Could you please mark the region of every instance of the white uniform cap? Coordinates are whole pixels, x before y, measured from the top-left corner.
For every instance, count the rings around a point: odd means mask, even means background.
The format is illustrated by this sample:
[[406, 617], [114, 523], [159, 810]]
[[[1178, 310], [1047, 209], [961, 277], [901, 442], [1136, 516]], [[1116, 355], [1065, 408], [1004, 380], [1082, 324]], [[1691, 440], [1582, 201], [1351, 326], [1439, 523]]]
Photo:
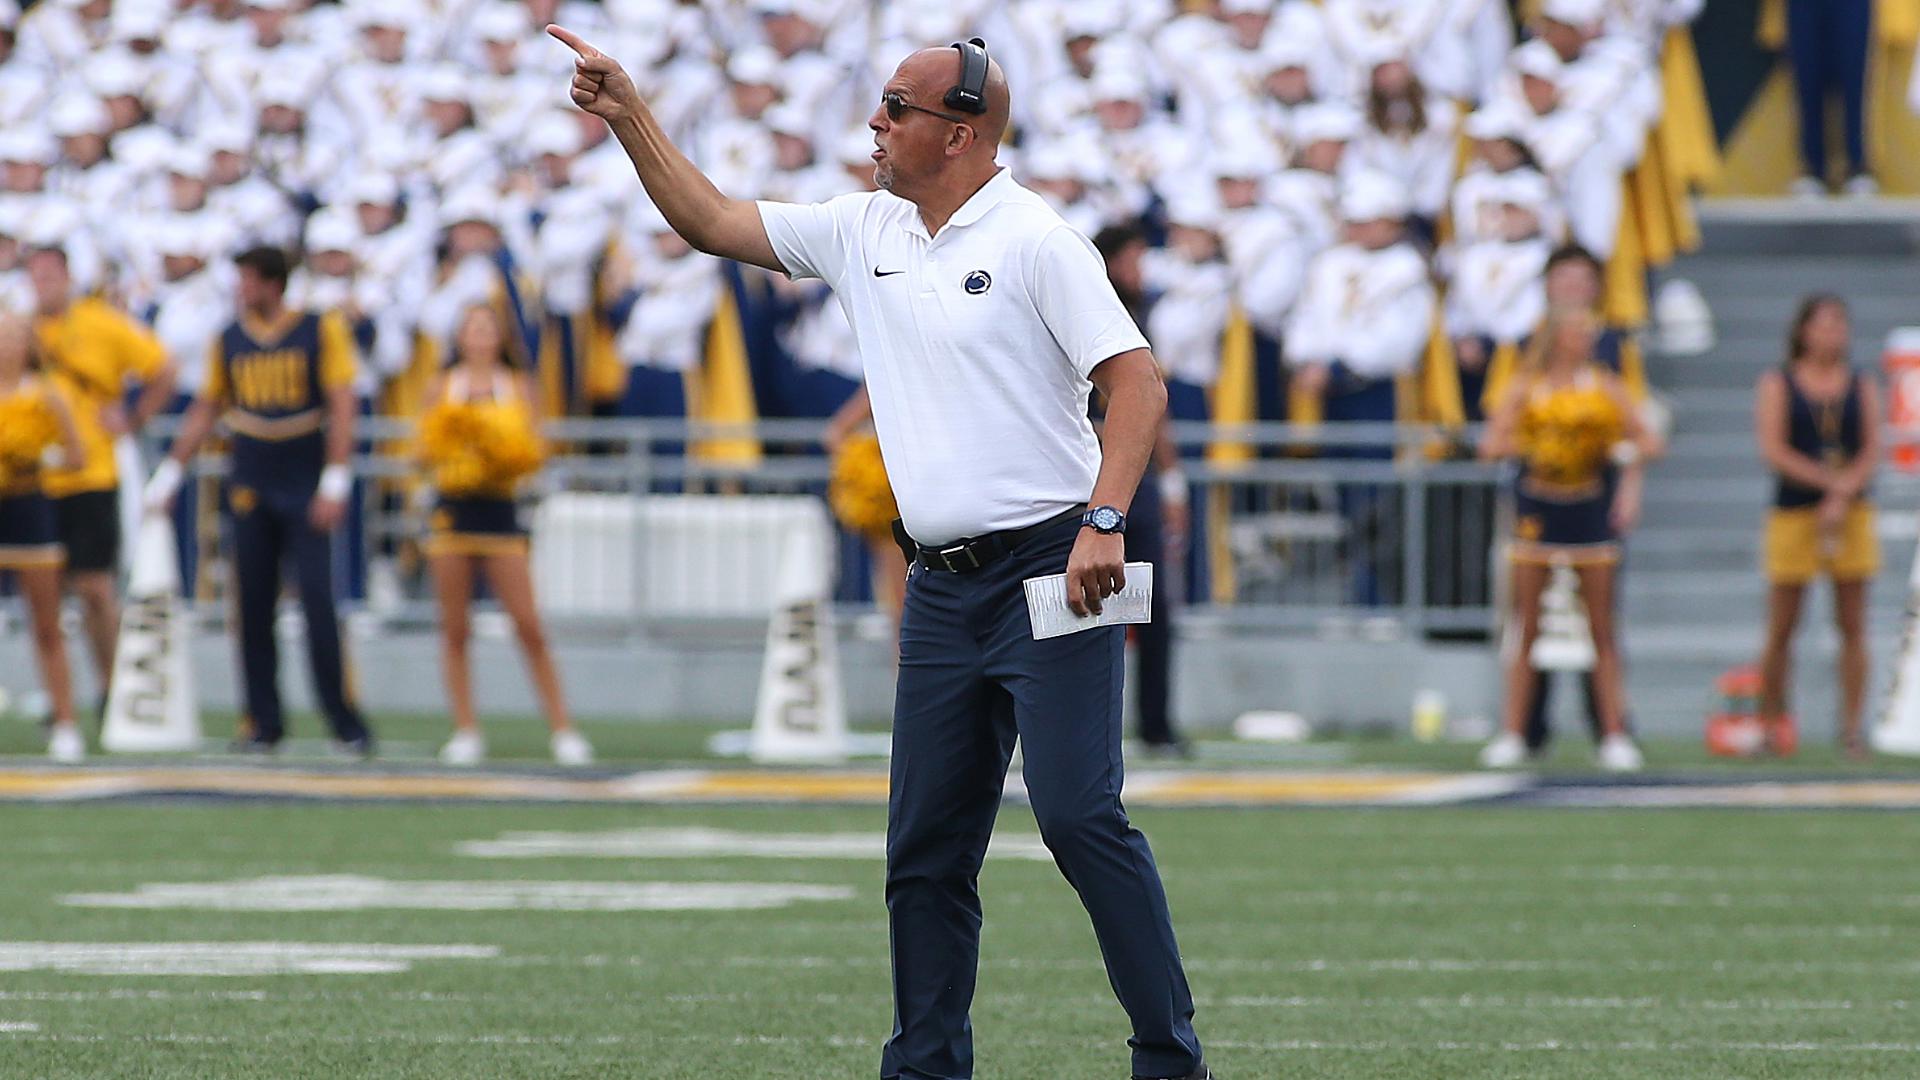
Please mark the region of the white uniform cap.
[[1339, 206], [1342, 219], [1350, 223], [1367, 222], [1381, 220], [1403, 220], [1410, 211], [1408, 195], [1403, 185], [1389, 176], [1377, 172], [1368, 171], [1355, 174], [1345, 181], [1340, 195]]
[[245, 123], [227, 120], [216, 120], [201, 127], [197, 133], [197, 142], [211, 153], [227, 152], [245, 155], [251, 152], [254, 135], [253, 129]]
[[180, 143], [169, 152], [165, 160], [166, 171], [171, 174], [201, 180], [205, 180], [211, 171], [211, 154], [205, 147], [195, 143]]
[[307, 219], [304, 230], [304, 248], [308, 255], [328, 251], [355, 252], [361, 233], [352, 211], [346, 207], [331, 206], [320, 210]]
[[1557, 84], [1561, 79], [1565, 66], [1564, 62], [1553, 48], [1542, 39], [1535, 39], [1514, 49], [1509, 56], [1509, 66], [1520, 74], [1533, 76]]
[[1501, 204], [1526, 209], [1539, 215], [1552, 203], [1553, 193], [1550, 184], [1543, 175], [1533, 169], [1515, 169], [1494, 179], [1490, 187], [1493, 198]]
[[59, 138], [106, 134], [112, 125], [108, 111], [99, 99], [89, 94], [81, 93], [64, 96], [54, 103], [48, 113], [49, 132]]
[[1250, 138], [1239, 135], [1231, 139], [1217, 141], [1209, 159], [1213, 177], [1228, 179], [1262, 179], [1278, 174], [1283, 168], [1279, 151], [1265, 138]]
[[1111, 64], [1101, 64], [1090, 79], [1093, 101], [1126, 101], [1144, 104], [1149, 95], [1149, 87], [1143, 75], [1131, 65]]
[[168, 158], [179, 141], [170, 132], [156, 124], [144, 124], [124, 131], [111, 137], [109, 144], [110, 154], [114, 161], [138, 174], [147, 175], [163, 169]]
[[246, 7], [269, 11], [289, 11], [293, 5], [293, 0], [246, 0]]
[[257, 91], [256, 102], [262, 108], [278, 106], [305, 112], [312, 94], [306, 80], [300, 78], [270, 77], [262, 81]]
[[778, 54], [768, 46], [753, 46], [736, 52], [728, 62], [726, 72], [728, 79], [736, 83], [776, 86], [780, 84], [781, 64]]
[[1190, 228], [1218, 231], [1222, 223], [1222, 208], [1217, 194], [1211, 185], [1198, 183], [1181, 183], [1165, 192], [1167, 218], [1170, 224]]
[[440, 209], [440, 222], [443, 227], [450, 227], [465, 222], [479, 222], [498, 227], [500, 205], [499, 196], [487, 186], [469, 185], [453, 192], [444, 199]]
[[1519, 141], [1526, 131], [1527, 118], [1516, 105], [1504, 99], [1498, 99], [1470, 114], [1463, 123], [1463, 132], [1470, 138], [1478, 140], [1509, 139]]
[[524, 145], [526, 153], [531, 157], [546, 155], [573, 157], [583, 150], [583, 138], [578, 125], [571, 116], [553, 115], [528, 125]]
[[815, 125], [815, 117], [801, 104], [789, 101], [780, 103], [767, 110], [762, 122], [770, 132], [791, 136], [811, 141]]
[[0, 237], [11, 239], [18, 239], [29, 216], [29, 207], [22, 202], [10, 200], [0, 203]]
[[349, 8], [349, 15], [354, 25], [361, 30], [372, 28], [391, 28], [405, 30], [422, 16], [413, 4], [395, 0], [351, 0]]
[[1226, 16], [1244, 14], [1272, 14], [1276, 6], [1274, 0], [1221, 0], [1219, 7], [1220, 13]]
[[876, 148], [872, 131], [862, 127], [847, 132], [841, 139], [837, 147], [837, 159], [843, 166], [854, 166], [873, 165], [872, 156]]
[[66, 250], [69, 241], [85, 230], [85, 220], [78, 207], [66, 199], [50, 198], [38, 200], [30, 213], [22, 223], [19, 238], [27, 247]]
[[51, 165], [60, 155], [58, 144], [45, 132], [36, 128], [17, 128], [10, 130], [0, 130], [0, 162], [24, 163]]
[[148, 233], [153, 252], [161, 256], [180, 256], [196, 258], [206, 261], [211, 260], [214, 249], [213, 241], [215, 231], [207, 227], [212, 223], [199, 214], [166, 215], [150, 226]]
[[142, 3], [116, 3], [111, 14], [111, 29], [114, 39], [119, 41], [146, 40], [156, 40], [161, 37], [168, 23], [168, 12], [164, 4], [157, 4], [149, 1]]
[[497, 2], [488, 4], [479, 11], [473, 19], [473, 30], [478, 39], [484, 42], [520, 42], [532, 35], [533, 27], [524, 7], [517, 3]]
[[421, 101], [469, 103], [471, 99], [466, 77], [462, 69], [453, 64], [435, 64], [419, 74], [414, 88]]
[[1076, 155], [1069, 145], [1061, 141], [1049, 141], [1030, 144], [1022, 155], [1022, 172], [1029, 178], [1042, 181], [1082, 180], [1082, 169]]
[[0, 0], [0, 29], [11, 29], [16, 26], [21, 16], [21, 9], [16, 0]]
[[370, 171], [358, 174], [347, 186], [347, 199], [354, 204], [371, 204], [390, 207], [400, 199], [400, 187], [397, 179], [389, 173]]
[[1286, 33], [1270, 33], [1265, 36], [1258, 53], [1264, 64], [1265, 71], [1270, 72], [1293, 67], [1310, 68], [1320, 53], [1317, 42], [1305, 35]]
[[1120, 31], [1124, 26], [1126, 13], [1120, 5], [1109, 0], [1075, 0], [1061, 16], [1062, 41], [1085, 37], [1104, 39]]
[[94, 55], [84, 66], [84, 78], [88, 86], [101, 97], [127, 96], [140, 96], [144, 94], [146, 81], [142, 67], [131, 58], [119, 52], [107, 52]]
[[1358, 111], [1352, 106], [1342, 102], [1326, 101], [1303, 106], [1295, 111], [1292, 124], [1294, 141], [1302, 146], [1324, 141], [1349, 142], [1358, 137], [1363, 129], [1363, 121]]
[[1608, 12], [1608, 0], [1545, 0], [1542, 9], [1543, 16], [1550, 20], [1581, 28], [1588, 28], [1604, 21]]

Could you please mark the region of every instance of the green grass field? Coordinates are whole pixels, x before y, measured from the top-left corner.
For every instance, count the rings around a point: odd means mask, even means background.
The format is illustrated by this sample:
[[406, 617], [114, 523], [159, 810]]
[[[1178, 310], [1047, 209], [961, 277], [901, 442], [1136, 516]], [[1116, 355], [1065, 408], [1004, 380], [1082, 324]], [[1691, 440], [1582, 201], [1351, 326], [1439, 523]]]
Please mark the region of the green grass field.
[[[754, 833], [878, 833], [881, 809], [173, 802], [0, 808], [0, 1077], [800, 1078], [872, 1076], [890, 1018], [881, 864], [872, 857], [478, 858], [456, 848], [511, 832], [703, 827]], [[1920, 1074], [1920, 1041], [1913, 1033], [1920, 919], [1920, 822], [1911, 813], [1582, 811], [1488, 807], [1440, 810], [1138, 810], [1164, 869], [1212, 1063], [1222, 1077], [1907, 1078]], [[982, 880], [988, 921], [975, 1019], [979, 1077], [1113, 1078], [1127, 1075], [1126, 1030], [1076, 898], [1047, 862], [993, 857]], [[388, 882], [484, 882], [425, 890], [454, 909], [256, 910], [66, 905], [68, 895], [126, 896], [146, 883], [210, 883], [288, 875], [356, 875]], [[500, 884], [599, 905], [628, 885], [691, 882], [841, 886], [845, 896], [762, 910], [458, 910]], [[234, 975], [189, 974], [210, 949], [99, 955], [58, 945], [240, 943], [466, 947], [367, 971], [383, 951], [301, 951], [321, 972], [280, 973], [287, 946], [259, 947]], [[1029, 812], [1010, 805], [1001, 833], [1032, 835]], [[290, 886], [279, 896], [309, 897], [337, 883]]]

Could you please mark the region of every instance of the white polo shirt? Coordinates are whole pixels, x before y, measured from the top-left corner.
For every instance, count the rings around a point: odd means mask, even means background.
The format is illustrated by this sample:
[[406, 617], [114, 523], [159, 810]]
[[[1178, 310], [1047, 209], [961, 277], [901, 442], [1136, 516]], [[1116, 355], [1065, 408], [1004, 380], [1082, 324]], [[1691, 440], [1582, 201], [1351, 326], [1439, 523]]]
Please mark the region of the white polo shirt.
[[908, 533], [928, 546], [1040, 522], [1090, 498], [1100, 463], [1100, 446], [1087, 415], [1091, 370], [1114, 355], [1148, 346], [1107, 279], [1104, 263], [1090, 242], [1002, 168], [930, 238], [916, 206], [887, 192], [855, 193], [813, 205], [758, 203], [770, 244], [792, 278], [821, 278], [831, 285], [854, 330], [887, 469]]

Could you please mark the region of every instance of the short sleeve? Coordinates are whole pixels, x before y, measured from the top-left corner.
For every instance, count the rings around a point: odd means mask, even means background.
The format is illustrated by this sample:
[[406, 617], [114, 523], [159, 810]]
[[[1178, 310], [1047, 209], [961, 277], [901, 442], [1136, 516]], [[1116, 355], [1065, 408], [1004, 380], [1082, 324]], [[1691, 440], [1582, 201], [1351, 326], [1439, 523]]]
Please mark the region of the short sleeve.
[[153, 379], [166, 367], [167, 357], [166, 349], [159, 339], [143, 325], [117, 312], [110, 312], [119, 347], [118, 357], [125, 373], [143, 382]]
[[356, 349], [351, 332], [344, 317], [335, 311], [321, 316], [319, 329], [320, 343], [320, 384], [323, 389], [331, 390], [350, 385], [357, 374]]
[[1147, 341], [1120, 300], [1107, 275], [1104, 261], [1088, 239], [1064, 224], [1049, 231], [1036, 245], [1029, 288], [1039, 315], [1077, 372], [1085, 378], [1103, 361], [1121, 353], [1149, 347]]
[[837, 281], [848, 261], [853, 235], [852, 224], [860, 204], [872, 196], [855, 192], [822, 203], [802, 204], [762, 201], [757, 204], [770, 245], [791, 278], [798, 279], [816, 278], [832, 282]]
[[229, 395], [227, 366], [222, 337], [218, 337], [210, 344], [207, 357], [205, 374], [200, 395], [210, 401], [224, 401]]

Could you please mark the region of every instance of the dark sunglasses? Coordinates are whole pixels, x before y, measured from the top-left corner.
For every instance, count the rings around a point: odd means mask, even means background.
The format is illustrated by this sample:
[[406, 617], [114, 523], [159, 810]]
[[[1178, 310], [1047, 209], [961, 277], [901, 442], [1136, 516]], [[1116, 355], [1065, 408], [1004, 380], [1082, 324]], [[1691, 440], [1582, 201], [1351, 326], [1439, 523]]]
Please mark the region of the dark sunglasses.
[[888, 92], [882, 94], [882, 100], [890, 121], [899, 122], [908, 110], [929, 114], [947, 122], [971, 126], [971, 122], [965, 118], [955, 115], [934, 110], [909, 102], [898, 92]]

